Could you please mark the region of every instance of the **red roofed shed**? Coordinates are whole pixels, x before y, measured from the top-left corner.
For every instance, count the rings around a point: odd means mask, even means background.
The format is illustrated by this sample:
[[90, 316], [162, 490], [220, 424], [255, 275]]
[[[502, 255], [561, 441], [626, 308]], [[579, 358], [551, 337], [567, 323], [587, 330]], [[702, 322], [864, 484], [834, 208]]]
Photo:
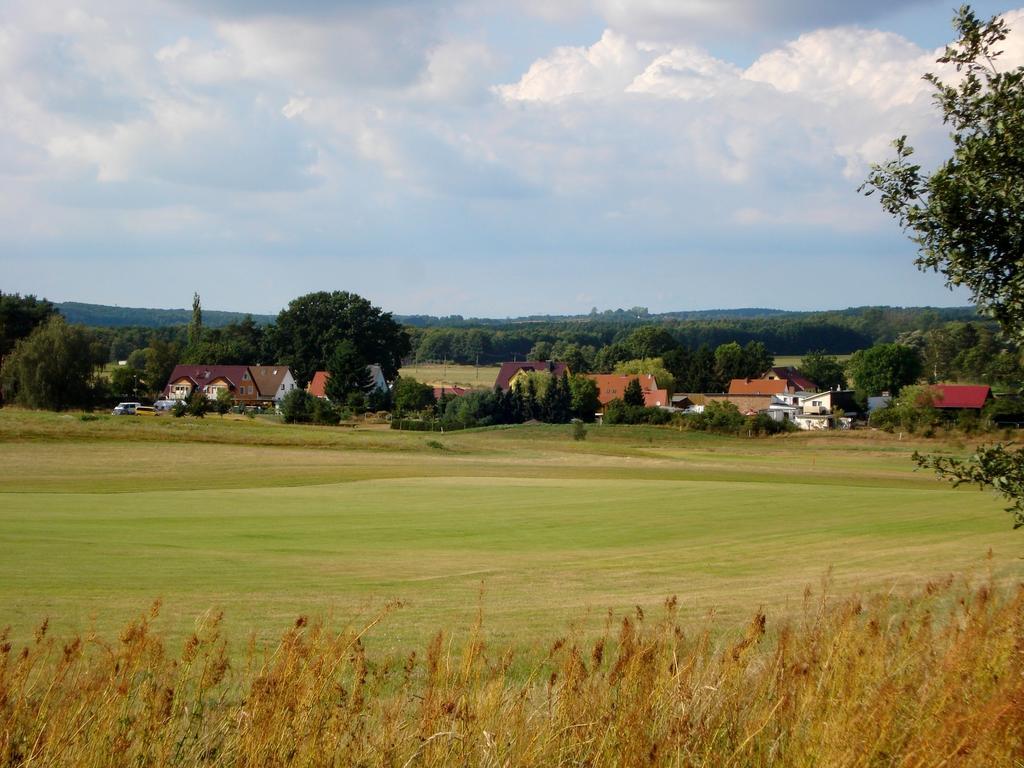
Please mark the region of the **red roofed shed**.
[[966, 385], [938, 384], [931, 387], [934, 397], [934, 407], [941, 409], [971, 409], [980, 410], [992, 399], [991, 388], [986, 385]]

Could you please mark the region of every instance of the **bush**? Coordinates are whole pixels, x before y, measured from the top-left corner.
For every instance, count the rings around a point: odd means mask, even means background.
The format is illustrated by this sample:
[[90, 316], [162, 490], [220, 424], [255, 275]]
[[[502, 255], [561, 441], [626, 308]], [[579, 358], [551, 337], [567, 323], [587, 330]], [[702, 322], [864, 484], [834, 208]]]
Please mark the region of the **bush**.
[[210, 408], [210, 402], [204, 393], [196, 388], [189, 396], [187, 404], [187, 413], [197, 418], [203, 418]]
[[584, 441], [587, 435], [587, 431], [584, 421], [577, 419], [573, 419], [573, 439], [576, 441]]
[[645, 407], [641, 405], [630, 405], [619, 399], [614, 399], [605, 406], [603, 422], [610, 425], [622, 424], [631, 425], [645, 424], [650, 425], [660, 425], [668, 423], [672, 419], [670, 411], [655, 407]]
[[288, 392], [282, 400], [279, 407], [282, 419], [285, 423], [308, 423], [312, 421], [315, 398], [303, 389], [297, 388]]
[[341, 421], [341, 411], [335, 406], [327, 400], [320, 398], [313, 398], [311, 417], [312, 422], [319, 425], [337, 426]]
[[188, 409], [185, 400], [177, 400], [172, 407], [171, 412], [172, 416], [176, 418], [180, 418], [186, 415]]

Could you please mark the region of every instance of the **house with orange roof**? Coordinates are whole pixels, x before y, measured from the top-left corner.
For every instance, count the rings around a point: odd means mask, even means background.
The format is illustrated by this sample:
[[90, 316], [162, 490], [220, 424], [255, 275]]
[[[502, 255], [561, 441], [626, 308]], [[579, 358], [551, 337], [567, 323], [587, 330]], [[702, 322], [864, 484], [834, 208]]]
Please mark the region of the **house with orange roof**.
[[[307, 386], [306, 391], [315, 397], [327, 399], [326, 390], [327, 383], [330, 378], [330, 373], [326, 371], [316, 371], [310, 382]], [[389, 391], [389, 386], [384, 376], [380, 365], [372, 364], [367, 367], [372, 383], [371, 389], [376, 389], [383, 392]]]
[[623, 398], [626, 388], [632, 380], [637, 379], [640, 385], [645, 407], [670, 407], [671, 403], [667, 389], [658, 387], [655, 377], [650, 374], [590, 374], [586, 376], [596, 383], [598, 390], [598, 398], [602, 407], [613, 400]]

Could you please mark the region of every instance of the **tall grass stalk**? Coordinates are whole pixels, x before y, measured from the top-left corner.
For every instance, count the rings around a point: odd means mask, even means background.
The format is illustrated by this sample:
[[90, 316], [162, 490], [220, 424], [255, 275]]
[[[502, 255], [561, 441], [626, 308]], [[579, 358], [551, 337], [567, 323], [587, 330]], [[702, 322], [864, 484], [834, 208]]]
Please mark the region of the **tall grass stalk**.
[[1018, 766], [1024, 764], [1024, 586], [998, 587], [991, 581], [976, 586], [951, 578], [908, 597], [885, 595], [837, 600], [808, 591], [797, 618], [777, 625], [760, 611], [740, 630], [682, 622], [673, 597], [656, 618], [637, 611], [608, 620], [604, 634], [591, 641], [569, 632], [527, 660], [486, 644], [482, 617], [462, 639], [442, 631], [403, 661], [369, 655], [362, 641], [378, 620], [392, 621], [391, 608], [360, 631], [335, 631], [321, 622], [299, 618], [270, 651], [250, 647], [232, 666], [217, 614], [204, 616], [182, 649], [172, 652], [152, 626], [160, 605], [127, 626], [115, 642], [91, 635], [57, 642], [41, 624], [33, 643], [18, 648], [0, 636], [0, 766], [516, 766]]

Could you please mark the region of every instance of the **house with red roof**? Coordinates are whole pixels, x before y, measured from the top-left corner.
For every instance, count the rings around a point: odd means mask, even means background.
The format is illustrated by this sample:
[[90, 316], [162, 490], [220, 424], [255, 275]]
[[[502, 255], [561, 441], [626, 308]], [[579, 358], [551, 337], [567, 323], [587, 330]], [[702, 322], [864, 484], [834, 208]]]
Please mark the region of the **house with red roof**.
[[225, 365], [176, 365], [163, 391], [163, 398], [175, 400], [186, 400], [198, 389], [209, 399], [215, 400], [222, 391], [229, 392], [235, 404], [245, 406], [271, 406], [276, 404], [296, 386], [289, 366]]
[[454, 397], [461, 397], [468, 393], [470, 390], [466, 388], [457, 386], [445, 386], [437, 386], [433, 387], [435, 400], [440, 400], [443, 396]]
[[630, 382], [635, 379], [639, 381], [645, 407], [667, 407], [671, 405], [668, 390], [658, 387], [654, 376], [650, 374], [589, 374], [586, 376], [597, 384], [599, 402], [603, 406], [616, 399], [622, 399]]
[[[326, 399], [326, 387], [330, 377], [330, 373], [326, 371], [316, 371], [306, 389], [309, 394], [319, 398]], [[372, 382], [372, 387], [383, 392], [387, 392], [389, 388], [388, 384], [384, 376], [380, 365], [373, 364], [368, 367], [368, 372]]]
[[930, 390], [933, 396], [933, 406], [938, 409], [950, 411], [957, 410], [972, 410], [980, 412], [993, 398], [990, 387], [986, 385], [971, 385], [937, 384], [931, 386]]

